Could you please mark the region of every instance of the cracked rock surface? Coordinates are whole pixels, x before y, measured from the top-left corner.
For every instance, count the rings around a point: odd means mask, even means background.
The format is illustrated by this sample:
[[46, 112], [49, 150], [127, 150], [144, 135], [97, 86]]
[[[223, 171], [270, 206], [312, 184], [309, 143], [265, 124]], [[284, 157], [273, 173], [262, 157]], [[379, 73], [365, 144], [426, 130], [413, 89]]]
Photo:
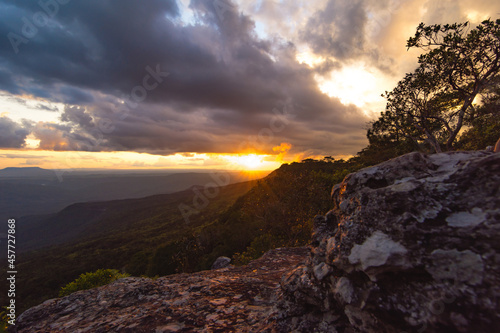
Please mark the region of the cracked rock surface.
[[500, 154], [480, 152], [455, 152], [430, 155], [411, 153], [349, 175], [331, 190], [335, 208], [326, 215], [315, 217], [312, 252], [306, 263], [289, 272], [281, 282], [285, 298], [279, 303], [280, 311], [279, 329], [283, 331], [310, 332], [497, 332], [500, 325]]
[[66, 332], [76, 333], [83, 332], [128, 332], [132, 333], [149, 332], [161, 333], [166, 332], [272, 332], [272, 322], [267, 322], [268, 318], [275, 316], [274, 306], [280, 294], [279, 282], [283, 274], [304, 260], [309, 252], [309, 248], [282, 248], [270, 251], [258, 260], [253, 261], [247, 266], [226, 268], [189, 274], [180, 274], [163, 277], [155, 280], [131, 277], [118, 280], [108, 285], [93, 289], [77, 292], [63, 298], [49, 300], [24, 312], [18, 319], [13, 332]]

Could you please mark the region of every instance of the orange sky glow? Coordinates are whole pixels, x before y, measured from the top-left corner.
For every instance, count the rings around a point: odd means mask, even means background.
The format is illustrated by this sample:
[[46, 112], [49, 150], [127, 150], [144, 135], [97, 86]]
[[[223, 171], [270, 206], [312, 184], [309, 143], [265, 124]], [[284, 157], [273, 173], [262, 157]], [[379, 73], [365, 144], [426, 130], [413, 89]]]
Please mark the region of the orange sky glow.
[[[59, 23], [50, 28], [40, 26], [36, 33], [24, 39], [9, 39], [12, 49], [0, 52], [0, 167], [39, 167], [49, 169], [184, 169], [273, 170], [285, 163], [326, 156], [343, 159], [353, 156], [367, 145], [366, 128], [385, 108], [384, 92], [392, 90], [399, 80], [416, 67], [420, 49], [406, 50], [406, 40], [413, 35], [418, 24], [440, 24], [469, 21], [473, 26], [488, 18], [496, 19], [500, 14], [500, 2], [492, 0], [463, 0], [440, 2], [428, 0], [348, 2], [339, 0], [279, 1], [254, 1], [234, 0], [224, 13], [192, 4], [190, 0], [176, 0], [174, 8], [166, 3], [148, 5], [140, 10], [148, 16], [130, 15], [130, 25], [115, 11], [102, 7], [100, 15], [83, 15], [84, 10], [95, 10], [73, 2], [63, 6], [51, 20]], [[0, 17], [10, 22], [0, 34], [23, 36], [23, 19], [10, 16], [18, 12], [13, 4]], [[59, 39], [56, 26], [79, 39]], [[42, 9], [34, 6], [22, 9], [27, 17]], [[105, 17], [110, 26], [98, 26], [93, 17]], [[157, 36], [173, 36], [171, 40], [166, 40]], [[137, 48], [144, 49], [139, 56]]]

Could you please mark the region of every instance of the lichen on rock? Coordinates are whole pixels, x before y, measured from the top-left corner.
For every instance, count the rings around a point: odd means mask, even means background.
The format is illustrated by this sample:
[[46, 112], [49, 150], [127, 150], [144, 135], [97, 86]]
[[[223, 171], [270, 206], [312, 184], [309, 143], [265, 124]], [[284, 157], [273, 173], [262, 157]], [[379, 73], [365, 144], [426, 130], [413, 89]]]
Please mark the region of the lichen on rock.
[[360, 245], [354, 245], [348, 258], [349, 262], [367, 274], [375, 282], [377, 274], [384, 272], [384, 271], [402, 269], [411, 267], [406, 255], [408, 251], [405, 247], [398, 243], [393, 241], [390, 237], [380, 231], [375, 231], [371, 236]]
[[451, 152], [431, 155], [411, 153], [349, 175], [332, 189], [333, 209], [324, 217], [316, 217], [310, 258], [282, 281], [284, 296], [279, 306], [282, 310], [279, 325], [282, 331], [315, 332], [497, 332], [500, 320], [500, 155], [486, 152]]

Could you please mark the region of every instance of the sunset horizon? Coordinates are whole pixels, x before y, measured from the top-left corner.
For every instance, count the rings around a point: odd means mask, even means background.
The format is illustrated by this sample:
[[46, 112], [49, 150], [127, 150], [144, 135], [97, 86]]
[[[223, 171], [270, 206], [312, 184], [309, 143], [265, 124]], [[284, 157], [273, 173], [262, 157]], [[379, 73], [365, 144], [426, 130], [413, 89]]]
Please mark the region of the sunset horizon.
[[104, 5], [55, 0], [38, 3], [3, 1], [0, 61], [0, 168], [35, 166], [51, 169], [94, 168], [110, 169], [179, 168], [273, 170], [282, 164], [326, 156], [344, 160], [354, 156], [367, 145], [366, 127], [384, 111], [386, 100], [380, 95], [394, 88], [403, 75], [416, 67], [419, 49], [406, 50], [405, 42], [414, 35], [418, 23], [441, 24], [469, 21], [472, 27], [500, 12], [500, 5], [492, 1], [459, 1], [455, 3], [435, 4], [429, 1], [392, 1], [378, 4], [360, 1], [349, 4], [333, 1], [298, 2], [282, 4], [273, 1], [255, 2], [220, 0], [153, 1], [139, 7], [133, 2], [124, 3], [119, 9]]

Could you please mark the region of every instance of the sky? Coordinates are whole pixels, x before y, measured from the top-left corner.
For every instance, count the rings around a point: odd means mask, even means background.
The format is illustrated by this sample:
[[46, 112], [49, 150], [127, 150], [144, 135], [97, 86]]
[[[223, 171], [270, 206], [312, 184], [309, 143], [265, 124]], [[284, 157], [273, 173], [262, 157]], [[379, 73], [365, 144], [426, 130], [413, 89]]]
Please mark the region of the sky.
[[282, 163], [323, 156], [346, 158], [354, 155], [367, 145], [366, 128], [385, 108], [384, 92], [392, 90], [404, 74], [415, 70], [420, 49], [406, 49], [406, 40], [413, 36], [419, 23], [440, 24], [469, 21], [473, 26], [488, 18], [497, 19], [500, 15], [500, 2], [493, 0], [350, 0], [149, 0], [145, 1], [123, 0], [0, 0], [0, 168], [34, 166], [52, 169], [97, 168], [165, 168], [274, 169]]

